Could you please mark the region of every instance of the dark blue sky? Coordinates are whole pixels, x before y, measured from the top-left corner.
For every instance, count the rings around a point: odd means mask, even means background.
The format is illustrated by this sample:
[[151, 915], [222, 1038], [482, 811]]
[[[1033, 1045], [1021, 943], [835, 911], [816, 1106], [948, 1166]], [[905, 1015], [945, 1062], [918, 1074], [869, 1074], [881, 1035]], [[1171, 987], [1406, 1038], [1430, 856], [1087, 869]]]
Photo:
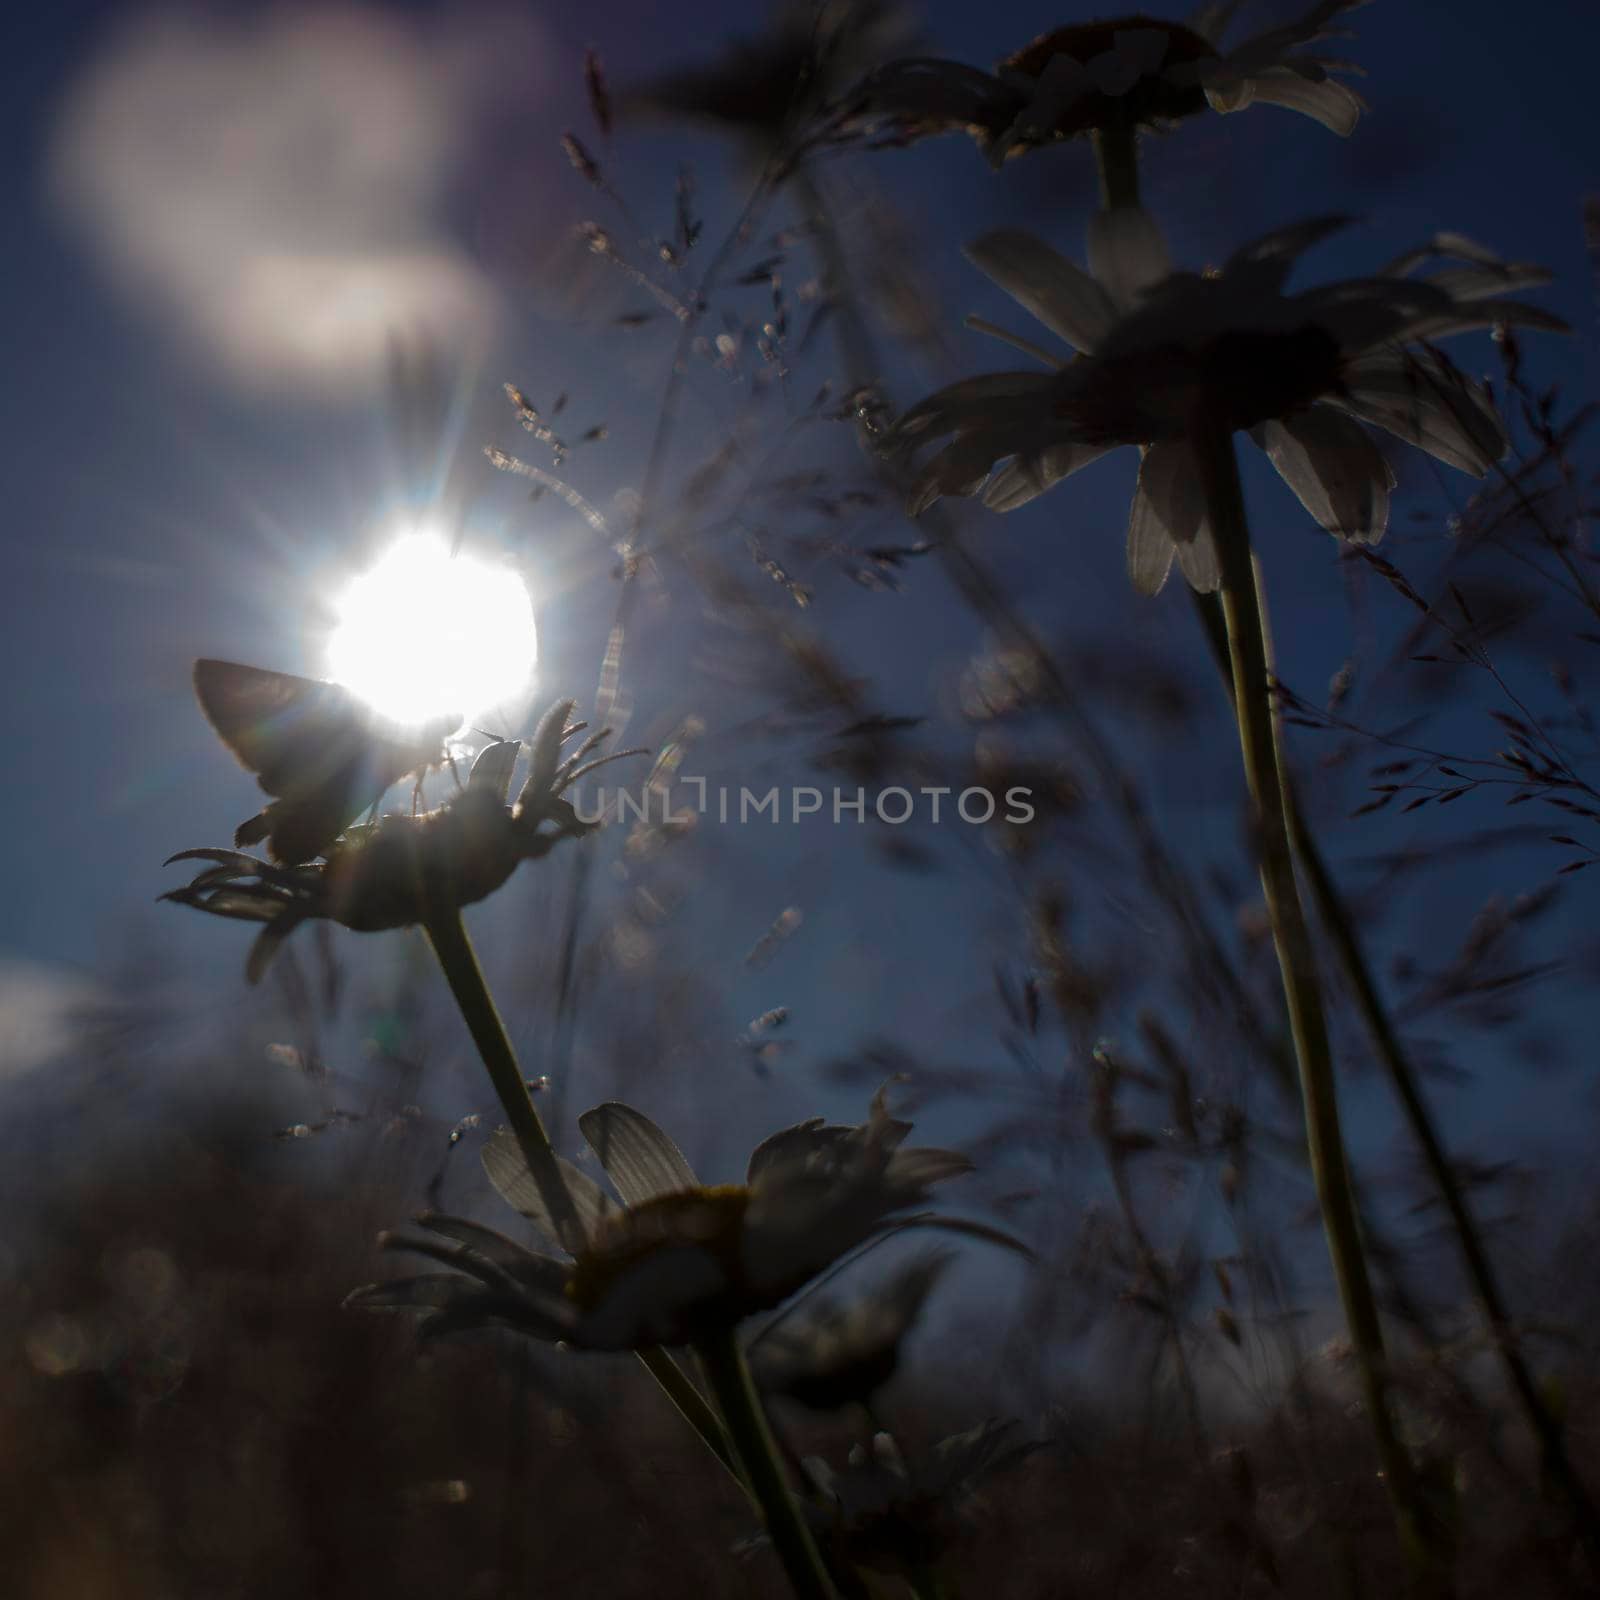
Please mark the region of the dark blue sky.
[[[186, 970], [221, 975], [243, 958], [244, 934], [150, 903], [174, 879], [159, 864], [174, 848], [225, 840], [252, 791], [202, 724], [187, 686], [190, 659], [208, 653], [287, 668], [305, 667], [318, 578], [357, 549], [394, 489], [391, 446], [374, 399], [251, 392], [175, 332], [182, 318], [113, 278], [56, 202], [48, 175], [66, 101], [135, 6], [37, 8], [14, 28], [4, 70], [6, 262], [4, 428], [5, 745], [20, 757], [4, 790], [5, 898], [0, 907], [0, 958], [91, 970], [139, 929], [155, 930]], [[1600, 182], [1592, 74], [1600, 11], [1560, 0], [1416, 4], [1382, 0], [1352, 17], [1373, 111], [1348, 143], [1274, 108], [1194, 123], [1147, 148], [1145, 195], [1185, 261], [1200, 264], [1280, 222], [1336, 210], [1363, 220], [1307, 261], [1306, 280], [1358, 274], [1437, 228], [1457, 228], [1509, 257], [1546, 263], [1558, 281], [1536, 298], [1572, 321], [1574, 336], [1529, 351], [1537, 370], [1591, 395], [1600, 376], [1592, 265], [1585, 257], [1579, 205]], [[504, 297], [508, 321], [466, 389], [468, 456], [486, 436], [517, 444], [496, 391], [510, 377], [544, 398], [568, 389], [574, 418], [608, 422], [612, 437], [573, 469], [592, 498], [636, 484], [667, 371], [667, 336], [572, 327], [548, 274], [532, 270], [596, 204], [559, 152], [563, 128], [589, 129], [579, 70], [584, 45], [598, 45], [617, 84], [692, 59], [750, 20], [744, 5], [534, 8], [526, 94], [490, 73], [493, 121], [473, 128], [468, 176], [448, 188], [442, 227]], [[685, 925], [734, 1021], [783, 1002], [803, 1020], [804, 1059], [816, 1061], [879, 1028], [940, 1048], [986, 1037], [987, 929], [1005, 921], [993, 863], [923, 880], [889, 873], [859, 838], [799, 829], [771, 845], [721, 840]], [[961, 243], [997, 222], [1022, 222], [1077, 255], [1091, 191], [1087, 148], [1057, 151], [993, 174], [963, 140], [863, 158], [854, 192], [865, 205], [875, 185], [924, 236], [917, 263], [941, 297], [958, 369], [982, 370], [995, 351], [959, 329], [959, 314], [991, 294], [959, 255]], [[1175, 591], [1142, 606], [1126, 591], [1120, 543], [1133, 464], [1118, 458], [983, 534], [991, 558], [1051, 632], [1154, 646], [1181, 632], [1183, 658], [1199, 663]], [[884, 600], [835, 579], [812, 614], [897, 710], [944, 715], [961, 662], [984, 641], [931, 572], [915, 571], [907, 594]], [[615, 598], [604, 557], [545, 505], [530, 515], [510, 483], [485, 489], [479, 532], [525, 554], [541, 597], [545, 694], [590, 692]], [[1351, 649], [1331, 542], [1304, 533], [1298, 508], [1275, 480], [1251, 472], [1256, 528], [1270, 570], [1286, 680], [1317, 690]], [[672, 173], [694, 162], [712, 239], [732, 214], [739, 167], [710, 139], [634, 131], [619, 140], [616, 176], [651, 228], [669, 228]], [[656, 739], [714, 692], [692, 675], [697, 602], [689, 595], [630, 664], [638, 736]], [[980, 8], [939, 4], [926, 13], [936, 52], [983, 63], [1067, 18], [1043, 3]], [[1208, 851], [1227, 852], [1236, 811], [1224, 746], [1201, 785], [1166, 791], [1170, 823]], [[809, 922], [778, 982], [752, 979], [738, 958], [783, 905], [805, 901]], [[1527, 886], [1554, 863], [1513, 856], [1485, 864], [1478, 882], [1445, 888], [1445, 906]], [[1168, 778], [1227, 729], [1211, 720], [1152, 761]], [[1434, 478], [1415, 469], [1404, 478], [1395, 518], [1441, 506]], [[441, 40], [439, 12], [408, 6], [386, 14]], [[1487, 340], [1452, 347], [1471, 371], [1493, 365]], [[801, 758], [774, 746], [772, 774], [806, 781]], [[707, 759], [742, 773], [714, 726]], [[685, 435], [700, 447], [715, 419], [697, 412]], [[1460, 503], [1471, 485], [1454, 478], [1442, 487]]]

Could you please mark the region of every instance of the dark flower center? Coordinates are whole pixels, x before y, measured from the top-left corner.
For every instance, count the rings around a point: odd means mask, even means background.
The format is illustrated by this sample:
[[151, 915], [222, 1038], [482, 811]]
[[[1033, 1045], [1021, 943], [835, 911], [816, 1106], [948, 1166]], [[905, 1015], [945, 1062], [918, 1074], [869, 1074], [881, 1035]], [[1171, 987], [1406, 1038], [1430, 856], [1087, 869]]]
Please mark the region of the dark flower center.
[[1339, 345], [1333, 336], [1320, 327], [1308, 325], [1283, 333], [1235, 331], [1223, 334], [1205, 350], [1202, 361], [1206, 392], [1239, 430], [1301, 408], [1337, 385], [1340, 367]]
[[576, 1262], [565, 1292], [584, 1310], [594, 1310], [627, 1276], [664, 1251], [687, 1249], [703, 1251], [719, 1263], [730, 1291], [741, 1281], [740, 1244], [749, 1191], [742, 1186], [729, 1185], [704, 1188], [656, 1197], [602, 1218], [588, 1246]]
[[[1052, 57], [1063, 53], [1082, 65], [1115, 49], [1117, 33], [1148, 29], [1165, 35], [1167, 41], [1161, 69], [1217, 58], [1218, 52], [1206, 39], [1184, 25], [1136, 15], [1053, 29], [998, 64], [1001, 71], [1011, 70], [1036, 79], [1042, 76]], [[1173, 121], [1205, 111], [1207, 104], [1204, 93], [1197, 83], [1173, 83], [1160, 74], [1144, 74], [1124, 95], [1110, 96], [1095, 90], [1076, 99], [1050, 131], [1060, 137], [1069, 137], [1115, 121], [1127, 123], [1153, 123]]]
[[1087, 358], [1086, 382], [1068, 387], [1058, 408], [1089, 443], [1154, 442], [1187, 434], [1198, 415], [1225, 420], [1230, 431], [1248, 428], [1299, 409], [1338, 387], [1340, 367], [1339, 346], [1331, 334], [1313, 324], [1285, 331], [1228, 330], [1193, 345], [1172, 342], [1099, 359]]

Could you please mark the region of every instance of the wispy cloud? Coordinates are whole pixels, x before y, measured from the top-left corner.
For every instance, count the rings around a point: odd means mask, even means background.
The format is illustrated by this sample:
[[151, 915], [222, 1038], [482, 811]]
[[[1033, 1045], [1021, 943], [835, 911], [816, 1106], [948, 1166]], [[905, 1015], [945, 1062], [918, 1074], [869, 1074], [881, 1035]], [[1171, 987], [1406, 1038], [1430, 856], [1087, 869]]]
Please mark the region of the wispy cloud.
[[73, 973], [33, 963], [0, 960], [0, 1080], [18, 1076], [59, 1056], [71, 1042], [74, 1018], [96, 997], [93, 983]]
[[509, 64], [516, 62], [523, 92], [541, 54], [534, 24], [501, 11], [458, 9], [436, 34], [414, 21], [363, 6], [273, 9], [249, 18], [153, 11], [123, 26], [79, 76], [61, 110], [51, 156], [51, 188], [118, 283], [228, 380], [244, 388], [346, 390], [366, 386], [381, 366], [390, 337], [425, 338], [445, 348], [470, 348], [489, 334], [501, 310], [495, 287], [450, 234], [446, 214], [483, 117], [511, 86]]

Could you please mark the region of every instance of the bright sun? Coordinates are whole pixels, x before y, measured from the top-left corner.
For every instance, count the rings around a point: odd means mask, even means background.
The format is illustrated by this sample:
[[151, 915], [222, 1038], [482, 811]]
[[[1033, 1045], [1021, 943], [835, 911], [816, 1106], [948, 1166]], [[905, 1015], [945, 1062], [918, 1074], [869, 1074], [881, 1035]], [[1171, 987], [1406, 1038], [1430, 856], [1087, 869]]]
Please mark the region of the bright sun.
[[536, 662], [537, 642], [532, 603], [523, 581], [511, 567], [462, 554], [452, 555], [441, 537], [421, 532], [400, 537], [369, 570], [353, 580], [335, 604], [336, 622], [326, 653], [328, 675], [357, 693], [381, 714], [409, 724], [456, 712], [467, 722], [516, 700], [528, 686]]

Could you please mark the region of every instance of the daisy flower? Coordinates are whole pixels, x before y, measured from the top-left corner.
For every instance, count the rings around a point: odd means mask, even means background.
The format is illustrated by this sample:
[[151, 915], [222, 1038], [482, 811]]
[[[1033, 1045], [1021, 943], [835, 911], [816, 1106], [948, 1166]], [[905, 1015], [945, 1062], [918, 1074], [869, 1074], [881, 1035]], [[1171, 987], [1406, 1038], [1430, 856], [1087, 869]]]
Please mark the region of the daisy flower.
[[[495, 1324], [590, 1350], [623, 1350], [696, 1342], [726, 1330], [748, 1315], [778, 1306], [843, 1255], [882, 1233], [915, 1223], [1003, 1237], [978, 1225], [906, 1213], [927, 1201], [929, 1187], [972, 1170], [967, 1158], [948, 1150], [902, 1147], [911, 1125], [889, 1117], [881, 1091], [861, 1127], [830, 1126], [815, 1118], [769, 1137], [752, 1153], [744, 1184], [704, 1187], [672, 1140], [644, 1115], [618, 1102], [603, 1105], [581, 1116], [579, 1126], [616, 1190], [620, 1204], [576, 1166], [559, 1163], [585, 1235], [567, 1260], [533, 1251], [476, 1222], [428, 1213], [417, 1219], [421, 1234], [386, 1237], [385, 1246], [428, 1256], [452, 1270], [356, 1290], [347, 1303], [363, 1307], [420, 1311], [424, 1336]], [[554, 1242], [559, 1232], [513, 1137], [503, 1130], [485, 1147], [484, 1167], [501, 1196]]]
[[1329, 29], [1335, 18], [1366, 0], [1321, 0], [1296, 22], [1259, 33], [1226, 50], [1220, 40], [1237, 4], [1207, 4], [1185, 24], [1136, 15], [1052, 29], [999, 63], [994, 74], [946, 59], [910, 59], [891, 62], [868, 76], [844, 103], [840, 125], [855, 130], [884, 131], [897, 143], [964, 127], [980, 143], [993, 165], [1038, 146], [1098, 130], [1165, 126], [1209, 109], [1229, 113], [1259, 102], [1302, 112], [1341, 136], [1352, 132], [1366, 103], [1337, 77], [1360, 72], [1356, 65], [1315, 48], [1340, 34]]
[[1287, 294], [1285, 284], [1299, 254], [1346, 223], [1344, 218], [1317, 219], [1267, 234], [1204, 275], [1173, 270], [1155, 222], [1136, 207], [1098, 213], [1090, 222], [1088, 273], [1027, 232], [1006, 229], [982, 236], [966, 253], [982, 271], [1079, 355], [1066, 358], [974, 318], [972, 325], [1026, 351], [1048, 370], [995, 372], [964, 379], [915, 404], [887, 430], [883, 445], [909, 463], [930, 445], [946, 440], [915, 475], [908, 508], [915, 515], [942, 495], [982, 495], [989, 509], [1012, 511], [1119, 445], [1138, 446], [1142, 457], [1128, 530], [1129, 575], [1140, 593], [1157, 593], [1175, 557], [1194, 589], [1215, 591], [1221, 579], [1192, 440], [1200, 423], [1247, 431], [1320, 526], [1343, 539], [1373, 544], [1385, 533], [1393, 474], [1366, 425], [1387, 431], [1454, 467], [1481, 477], [1508, 449], [1508, 439], [1485, 388], [1460, 373], [1428, 340], [1511, 322], [1562, 331], [1561, 319], [1502, 295], [1549, 279], [1537, 267], [1505, 264], [1458, 235], [1442, 235], [1369, 276]]
[[784, 1395], [814, 1410], [830, 1410], [853, 1404], [867, 1405], [898, 1369], [902, 1344], [951, 1258], [940, 1252], [912, 1262], [882, 1286], [847, 1305], [829, 1303], [791, 1321], [786, 1312], [759, 1333], [746, 1349], [751, 1372], [758, 1389]]
[[258, 983], [287, 936], [304, 921], [327, 918], [359, 933], [430, 924], [496, 892], [522, 862], [547, 855], [560, 841], [593, 832], [562, 793], [600, 764], [639, 752], [627, 751], [587, 760], [607, 733], [592, 735], [564, 759], [560, 747], [581, 728], [567, 723], [574, 702], [559, 702], [543, 717], [531, 743], [528, 775], [514, 807], [507, 802], [521, 743], [514, 740], [491, 743], [476, 757], [466, 786], [448, 803], [421, 815], [389, 814], [372, 824], [348, 827], [324, 852], [322, 861], [285, 866], [236, 850], [197, 848], [176, 853], [168, 862], [199, 861], [210, 863], [190, 883], [160, 898], [227, 918], [264, 924], [247, 959], [246, 978]]
[[751, 138], [764, 147], [773, 146], [815, 114], [817, 107], [894, 51], [914, 47], [909, 13], [895, 0], [826, 0], [821, 6], [807, 2], [779, 7], [763, 34], [730, 43], [717, 59], [673, 73], [623, 92], [618, 104], [622, 112], [699, 122]]

